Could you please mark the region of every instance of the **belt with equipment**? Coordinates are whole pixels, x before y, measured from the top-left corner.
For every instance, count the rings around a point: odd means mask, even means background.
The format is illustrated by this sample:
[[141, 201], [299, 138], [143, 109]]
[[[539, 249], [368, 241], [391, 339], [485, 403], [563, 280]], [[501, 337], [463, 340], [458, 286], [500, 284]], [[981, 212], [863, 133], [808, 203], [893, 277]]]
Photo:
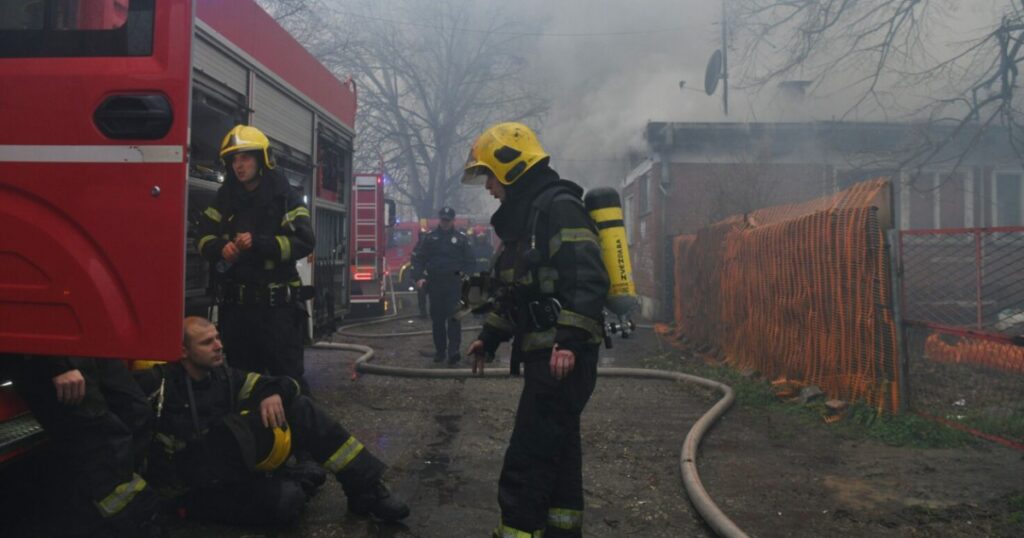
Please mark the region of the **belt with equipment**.
[[291, 303], [297, 303], [313, 298], [315, 289], [311, 286], [297, 286], [286, 284], [271, 284], [267, 285], [247, 284], [222, 284], [219, 288], [218, 296], [222, 304], [276, 306], [282, 306]]

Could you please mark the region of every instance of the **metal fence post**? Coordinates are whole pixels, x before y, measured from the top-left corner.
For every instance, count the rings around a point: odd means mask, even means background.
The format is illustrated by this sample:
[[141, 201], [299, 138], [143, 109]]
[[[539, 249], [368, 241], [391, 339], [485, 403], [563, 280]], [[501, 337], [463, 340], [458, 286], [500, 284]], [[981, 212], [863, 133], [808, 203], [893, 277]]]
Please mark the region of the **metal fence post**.
[[899, 399], [898, 412], [902, 413], [908, 411], [908, 405], [910, 385], [909, 380], [909, 356], [906, 341], [906, 326], [903, 321], [903, 288], [902, 243], [899, 229], [889, 229], [887, 235], [887, 241], [885, 247], [889, 254], [890, 266], [890, 305], [892, 313], [895, 332], [898, 376]]
[[911, 385], [909, 381], [909, 355], [906, 340], [906, 326], [903, 321], [903, 313], [905, 297], [903, 286], [903, 243], [900, 228], [901, 217], [899, 209], [900, 205], [899, 194], [901, 190], [898, 177], [896, 181], [890, 181], [889, 201], [892, 218], [892, 225], [887, 232], [885, 248], [888, 252], [890, 265], [890, 303], [893, 319], [896, 340], [897, 370], [898, 380], [899, 400], [897, 411], [902, 414], [909, 409], [909, 404]]

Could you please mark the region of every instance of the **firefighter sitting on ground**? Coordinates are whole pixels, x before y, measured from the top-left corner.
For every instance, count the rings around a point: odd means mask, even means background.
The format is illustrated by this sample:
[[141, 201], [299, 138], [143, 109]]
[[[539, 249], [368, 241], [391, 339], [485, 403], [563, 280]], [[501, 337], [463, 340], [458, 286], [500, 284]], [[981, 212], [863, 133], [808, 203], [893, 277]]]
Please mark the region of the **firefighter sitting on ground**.
[[159, 496], [136, 471], [144, 458], [152, 414], [146, 404], [145, 396], [134, 382], [124, 363], [120, 360], [61, 357], [0, 357], [13, 379], [15, 388], [25, 400], [35, 417], [45, 429], [63, 464], [62, 473], [67, 473], [71, 489], [65, 516], [59, 523], [59, 535], [114, 537], [133, 538], [164, 535], [157, 519]]
[[295, 520], [318, 484], [316, 475], [290, 473], [282, 465], [294, 450], [306, 450], [325, 469], [335, 475], [346, 494], [349, 512], [372, 515], [387, 522], [402, 519], [410, 513], [406, 504], [391, 495], [381, 479], [385, 465], [309, 398], [301, 394], [298, 383], [289, 377], [272, 377], [234, 369], [225, 364], [224, 350], [216, 327], [203, 317], [185, 318], [182, 361], [136, 372], [136, 379], [154, 403], [156, 435], [150, 452], [149, 475], [151, 482], [164, 493], [178, 498], [186, 516], [232, 524], [286, 524]]

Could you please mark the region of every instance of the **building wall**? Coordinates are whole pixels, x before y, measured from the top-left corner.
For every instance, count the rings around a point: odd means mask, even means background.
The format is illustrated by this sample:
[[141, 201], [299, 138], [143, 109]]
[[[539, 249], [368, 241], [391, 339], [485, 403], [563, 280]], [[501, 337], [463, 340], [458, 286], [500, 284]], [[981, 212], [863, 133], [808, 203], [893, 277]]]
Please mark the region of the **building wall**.
[[670, 314], [668, 306], [672, 292], [671, 241], [675, 235], [691, 233], [729, 216], [768, 206], [811, 199], [830, 192], [833, 187], [830, 167], [815, 164], [671, 163], [667, 167], [669, 179], [663, 192], [659, 182], [666, 167], [656, 161], [648, 172], [632, 180], [622, 191], [632, 241], [630, 247], [635, 281], [648, 317], [663, 318]]

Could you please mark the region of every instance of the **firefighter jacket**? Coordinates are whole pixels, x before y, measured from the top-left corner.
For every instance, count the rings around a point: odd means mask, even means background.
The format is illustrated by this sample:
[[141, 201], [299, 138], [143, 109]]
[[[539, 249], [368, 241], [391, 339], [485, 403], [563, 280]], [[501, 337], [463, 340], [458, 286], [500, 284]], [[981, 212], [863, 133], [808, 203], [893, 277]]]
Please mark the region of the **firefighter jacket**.
[[[309, 209], [303, 204], [300, 196], [283, 177], [270, 170], [263, 169], [259, 187], [248, 193], [231, 172], [225, 183], [218, 191], [215, 200], [202, 214], [197, 229], [197, 247], [201, 255], [214, 266], [223, 283], [250, 285], [290, 284], [297, 287], [301, 282], [295, 267], [295, 262], [311, 253], [315, 244]], [[231, 264], [222, 259], [222, 248], [238, 234], [245, 232], [251, 233], [253, 238], [252, 248], [243, 251], [235, 263]]]
[[411, 274], [414, 281], [424, 277], [424, 273], [436, 278], [440, 277], [471, 272], [474, 266], [474, 259], [469, 239], [466, 234], [458, 231], [454, 227], [446, 231], [438, 227], [421, 238], [412, 255], [413, 270]]
[[[487, 317], [478, 338], [484, 343], [485, 352], [491, 355], [502, 341], [513, 339], [513, 371], [516, 363], [548, 359], [553, 343], [578, 355], [595, 353], [604, 335], [603, 310], [609, 286], [609, 277], [603, 264], [596, 227], [581, 201], [582, 188], [572, 182], [560, 179], [556, 173], [545, 165], [538, 165], [506, 190], [506, 198], [491, 220], [502, 243], [493, 268], [493, 275], [498, 282], [496, 307]], [[554, 319], [542, 321], [551, 298], [557, 301]]]
[[301, 392], [298, 383], [293, 378], [266, 376], [225, 366], [214, 369], [207, 378], [199, 381], [191, 380], [181, 363], [168, 363], [135, 373], [136, 380], [153, 403], [156, 413], [153, 445], [150, 451], [149, 476], [155, 485], [169, 494], [180, 494], [192, 488], [210, 486], [233, 480], [253, 467], [253, 461], [258, 461], [260, 455], [247, 452], [255, 449], [256, 442], [243, 442], [247, 437], [251, 438], [250, 428], [242, 420], [259, 420], [259, 405], [267, 396], [280, 395], [286, 409]]

